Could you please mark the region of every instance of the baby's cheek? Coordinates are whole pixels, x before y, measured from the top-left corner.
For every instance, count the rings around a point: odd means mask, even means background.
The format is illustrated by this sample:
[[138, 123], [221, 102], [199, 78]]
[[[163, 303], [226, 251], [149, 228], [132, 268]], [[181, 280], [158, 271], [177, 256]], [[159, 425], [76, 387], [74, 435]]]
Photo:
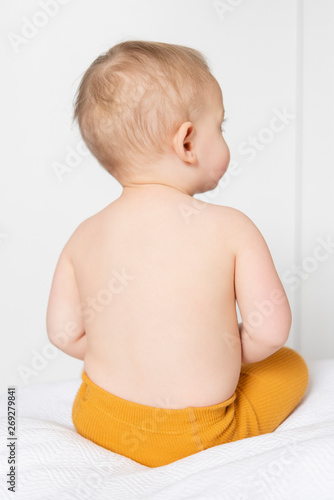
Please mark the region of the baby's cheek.
[[228, 149], [222, 156], [221, 155], [219, 170], [220, 168], [220, 175], [223, 175], [227, 170], [229, 165], [230, 159], [230, 154]]
[[225, 158], [226, 170], [228, 166], [230, 161], [230, 151], [227, 145], [226, 144], [225, 154]]

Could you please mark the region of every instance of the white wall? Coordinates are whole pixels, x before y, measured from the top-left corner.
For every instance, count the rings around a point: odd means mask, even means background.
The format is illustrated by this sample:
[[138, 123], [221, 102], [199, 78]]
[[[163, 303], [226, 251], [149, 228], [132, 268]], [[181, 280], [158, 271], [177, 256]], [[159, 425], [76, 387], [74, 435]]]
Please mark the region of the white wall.
[[[299, 345], [302, 351], [315, 358], [323, 358], [334, 357], [334, 168], [333, 146], [334, 139], [334, 2], [330, 0], [308, 0], [304, 2], [303, 17], [303, 47], [300, 69], [300, 85], [301, 95], [299, 104], [301, 117], [299, 133], [302, 139], [298, 177], [300, 185], [299, 194], [300, 215], [299, 220], [300, 255], [298, 260], [300, 264], [304, 263], [305, 278], [300, 289], [300, 340]], [[318, 253], [319, 239], [331, 242], [328, 248]]]
[[[82, 74], [95, 57], [116, 43], [128, 39], [154, 40], [191, 46], [203, 52], [221, 86], [228, 120], [226, 138], [231, 150], [231, 167], [215, 191], [196, 197], [215, 203], [236, 207], [252, 218], [264, 235], [293, 309], [293, 325], [288, 345], [297, 349], [308, 359], [334, 357], [333, 323], [334, 253], [332, 248], [318, 252], [319, 238], [334, 240], [333, 174], [331, 148], [334, 129], [333, 88], [334, 4], [329, 0], [220, 0], [171, 0], [167, 1], [145, 0], [80, 0], [22, 0], [3, 4], [0, 28], [2, 34], [1, 59], [7, 75], [1, 79], [1, 135], [2, 139], [0, 244], [1, 266], [1, 311], [0, 392], [4, 392], [9, 384], [17, 386], [79, 377], [84, 363], [58, 351], [51, 360], [45, 324], [46, 308], [54, 269], [61, 250], [73, 231], [81, 221], [100, 210], [121, 194], [121, 187], [83, 148], [77, 128], [71, 126], [72, 100]], [[58, 161], [71, 171], [57, 177], [54, 166]], [[290, 115], [284, 123], [273, 117], [283, 113]], [[254, 137], [259, 142], [258, 150], [248, 144]], [[303, 278], [296, 276], [302, 270]]]

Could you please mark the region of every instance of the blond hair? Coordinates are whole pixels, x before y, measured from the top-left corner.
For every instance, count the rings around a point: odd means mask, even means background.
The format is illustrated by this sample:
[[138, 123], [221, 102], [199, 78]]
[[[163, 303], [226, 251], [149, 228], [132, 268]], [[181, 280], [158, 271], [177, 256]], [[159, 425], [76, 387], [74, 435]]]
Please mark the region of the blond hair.
[[199, 51], [189, 47], [159, 42], [141, 41], [124, 41], [114, 46], [94, 60], [83, 76], [76, 95], [73, 120], [77, 119], [82, 137], [92, 153], [106, 170], [117, 178], [130, 171], [137, 165], [156, 158], [170, 150], [173, 135], [184, 121], [195, 121], [201, 114], [205, 106], [208, 87], [215, 79], [211, 73], [207, 61]]

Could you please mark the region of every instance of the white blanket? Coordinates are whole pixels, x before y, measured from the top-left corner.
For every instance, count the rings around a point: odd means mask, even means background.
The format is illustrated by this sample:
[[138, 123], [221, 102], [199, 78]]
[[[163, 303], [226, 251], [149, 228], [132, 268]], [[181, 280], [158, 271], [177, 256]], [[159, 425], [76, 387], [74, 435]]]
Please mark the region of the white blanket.
[[1, 438], [1, 465], [0, 498], [21, 500], [79, 500], [93, 499], [132, 500], [136, 499], [155, 500], [215, 499], [224, 500], [334, 500], [334, 359], [309, 362], [310, 382], [307, 392], [302, 401], [290, 416], [272, 433], [214, 447], [161, 467], [149, 468], [98, 446], [76, 433], [71, 418], [71, 411], [74, 398], [82, 379], [59, 383], [39, 384], [17, 389], [17, 473], [15, 494], [7, 491], [6, 476], [9, 470], [7, 462], [7, 395], [0, 396]]

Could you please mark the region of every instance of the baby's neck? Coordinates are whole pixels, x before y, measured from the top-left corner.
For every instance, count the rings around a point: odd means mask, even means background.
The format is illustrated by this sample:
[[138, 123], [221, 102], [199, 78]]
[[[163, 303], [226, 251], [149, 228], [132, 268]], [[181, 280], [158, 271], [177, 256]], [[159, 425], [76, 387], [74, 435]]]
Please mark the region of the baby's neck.
[[136, 193], [163, 195], [166, 194], [181, 194], [189, 196], [192, 196], [184, 187], [166, 184], [161, 182], [161, 183], [157, 182], [147, 183], [134, 183], [130, 182], [123, 185], [123, 189], [122, 196], [124, 195]]

